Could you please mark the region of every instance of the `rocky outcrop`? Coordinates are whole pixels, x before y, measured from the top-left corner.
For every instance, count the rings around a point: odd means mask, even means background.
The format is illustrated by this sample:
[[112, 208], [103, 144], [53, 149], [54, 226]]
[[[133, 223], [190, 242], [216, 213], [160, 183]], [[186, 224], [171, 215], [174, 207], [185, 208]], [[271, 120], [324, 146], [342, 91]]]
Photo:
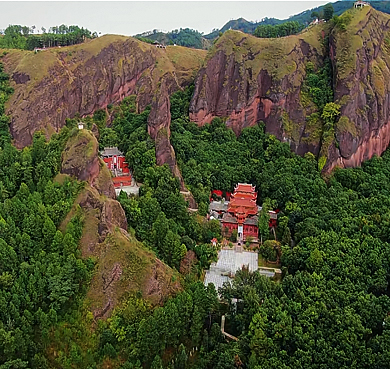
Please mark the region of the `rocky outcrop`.
[[82, 257], [94, 257], [96, 261], [96, 267], [87, 296], [87, 300], [95, 319], [107, 318], [122, 299], [130, 293], [141, 293], [142, 297], [149, 300], [153, 304], [163, 303], [167, 297], [175, 293], [181, 288], [178, 278], [173, 278], [175, 272], [159, 260], [132, 236], [127, 233], [128, 225], [126, 215], [119, 202], [115, 200], [115, 193], [110, 174], [104, 163], [98, 159], [97, 152], [98, 143], [92, 132], [83, 129], [74, 131], [67, 143], [62, 158], [62, 173], [70, 175], [86, 182], [84, 187], [74, 203], [71, 211], [67, 216], [61, 227], [63, 229], [75, 213], [81, 210], [83, 215], [83, 232], [80, 242]]
[[309, 149], [315, 152], [319, 150], [320, 141], [310, 141], [305, 122], [307, 115], [313, 111], [313, 106], [305, 106], [301, 101], [301, 88], [306, 73], [305, 68], [306, 63], [310, 61], [317, 65], [322, 61], [322, 47], [320, 43], [321, 27], [313, 27], [300, 35], [277, 39], [261, 39], [235, 31], [227, 31], [216, 44], [213, 52], [209, 56], [205, 67], [201, 69], [196, 78], [194, 94], [190, 106], [190, 119], [201, 125], [209, 122], [215, 117], [227, 118], [226, 123], [238, 135], [243, 128], [254, 125], [261, 120], [265, 122], [267, 131], [284, 141], [288, 141], [295, 152], [303, 153]]
[[[151, 111], [148, 117], [148, 132], [151, 138], [155, 140], [156, 152], [156, 161], [157, 165], [168, 164], [172, 172], [180, 181], [181, 189], [187, 191], [180, 171], [177, 164], [176, 159], [175, 152], [170, 142], [170, 124], [171, 120], [170, 105], [170, 101], [169, 96], [175, 89], [174, 81], [168, 77], [163, 78], [161, 85], [152, 102]], [[197, 208], [196, 202], [191, 194], [190, 207], [192, 205]]]
[[[83, 257], [93, 257], [96, 261], [95, 270], [87, 296], [87, 300], [95, 319], [109, 317], [113, 309], [130, 293], [141, 293], [142, 297], [149, 300], [153, 304], [159, 304], [164, 302], [168, 296], [176, 293], [181, 288], [179, 278], [173, 278], [175, 272], [169, 267], [156, 258], [154, 254], [146, 248], [132, 236], [127, 233], [127, 222], [125, 214], [119, 202], [99, 194], [97, 190], [87, 184], [78, 197], [67, 219], [69, 221], [80, 206], [83, 213], [83, 232], [80, 242], [80, 246]], [[65, 223], [62, 228], [66, 227]]]
[[[236, 31], [228, 31], [221, 37], [208, 57], [205, 67], [200, 70], [196, 79], [195, 90], [190, 107], [191, 119], [201, 125], [210, 121], [215, 117], [226, 118], [226, 123], [237, 135], [244, 128], [261, 121], [265, 122], [266, 130], [281, 140], [289, 143], [292, 150], [299, 154], [309, 152], [324, 155], [326, 159], [325, 171], [329, 171], [336, 166], [346, 167], [357, 166], [374, 155], [381, 155], [389, 145], [390, 119], [390, 16], [379, 12], [370, 7], [360, 9], [352, 9], [346, 12], [335, 27], [320, 25], [310, 28], [299, 35], [269, 40], [254, 38]], [[329, 51], [334, 71], [334, 101], [341, 106], [341, 114], [334, 128], [334, 137], [332, 142], [321, 143], [322, 126], [314, 127], [308, 118], [315, 110], [315, 106], [302, 95], [302, 86], [305, 76], [305, 64], [310, 61], [319, 66], [324, 55], [320, 40], [325, 40], [325, 34], [330, 32]]]
[[[165, 110], [159, 111], [160, 103], [152, 104], [150, 135], [157, 137], [157, 132], [163, 128], [169, 131], [170, 116], [165, 113], [169, 107], [169, 94], [182, 88], [193, 81], [194, 75], [201, 65], [206, 55], [206, 51], [174, 46], [161, 49], [129, 37], [106, 35], [79, 45], [63, 48], [53, 48], [35, 54], [27, 51], [11, 51], [3, 59], [6, 72], [11, 75], [15, 92], [7, 104], [7, 111], [12, 117], [10, 127], [15, 145], [20, 148], [32, 143], [32, 134], [37, 130], [43, 130], [49, 135], [59, 130], [65, 123], [65, 118], [72, 118], [78, 114], [82, 116], [90, 115], [98, 109], [105, 109], [108, 105], [117, 103], [125, 97], [133, 94], [137, 96], [137, 108], [139, 112], [154, 101], [165, 101]], [[174, 156], [168, 156], [167, 161], [173, 169]], [[170, 152], [170, 146], [160, 148], [157, 152]], [[162, 157], [157, 157], [157, 162], [162, 162]]]
[[80, 181], [86, 181], [101, 194], [113, 199], [116, 199], [115, 191], [110, 172], [102, 160], [98, 157], [98, 143], [94, 135], [89, 131], [84, 129], [75, 131], [73, 136], [68, 141], [62, 153], [62, 158], [61, 173], [70, 175], [76, 178]]
[[345, 30], [336, 27], [333, 31], [330, 38], [330, 53], [333, 64], [335, 77], [335, 101], [341, 105], [341, 117], [336, 125], [335, 141], [329, 149], [328, 158], [328, 171], [336, 166], [347, 167], [358, 166], [364, 161], [375, 155], [381, 155], [389, 145], [390, 137], [390, 48], [389, 40], [390, 17], [369, 7], [359, 10], [353, 10], [342, 16], [350, 19]]

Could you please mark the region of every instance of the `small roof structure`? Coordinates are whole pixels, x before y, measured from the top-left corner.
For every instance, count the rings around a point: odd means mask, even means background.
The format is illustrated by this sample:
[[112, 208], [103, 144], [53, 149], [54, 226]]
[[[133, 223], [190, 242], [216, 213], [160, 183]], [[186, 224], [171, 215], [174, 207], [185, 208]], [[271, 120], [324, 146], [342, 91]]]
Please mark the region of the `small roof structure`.
[[357, 8], [359, 8], [367, 6], [371, 6], [370, 5], [368, 2], [362, 1], [357, 1], [354, 3], [354, 7]]
[[219, 213], [215, 211], [211, 211], [210, 214], [210, 220], [212, 216], [214, 219], [219, 219], [220, 215]]
[[258, 224], [258, 216], [254, 216], [252, 217], [246, 218], [246, 220], [244, 222], [245, 225], [253, 225], [257, 226]]
[[102, 157], [122, 156], [123, 156], [123, 153], [116, 147], [105, 147], [103, 151], [100, 153]]
[[221, 201], [211, 201], [209, 205], [209, 211], [227, 211], [229, 203], [228, 201], [223, 202]]
[[230, 223], [237, 224], [237, 220], [236, 217], [235, 217], [230, 214], [226, 212], [225, 214], [224, 212], [222, 219], [222, 223]]

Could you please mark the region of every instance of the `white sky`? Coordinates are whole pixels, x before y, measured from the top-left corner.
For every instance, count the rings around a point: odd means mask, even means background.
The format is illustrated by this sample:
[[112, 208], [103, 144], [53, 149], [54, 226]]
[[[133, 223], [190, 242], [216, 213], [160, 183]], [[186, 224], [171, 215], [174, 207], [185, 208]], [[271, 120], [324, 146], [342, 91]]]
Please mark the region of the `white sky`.
[[69, 1], [65, 2], [61, 1], [42, 2], [34, 1], [0, 1], [0, 29], [4, 29], [10, 24], [17, 24], [30, 26], [35, 25], [39, 30], [42, 26], [47, 29], [52, 26], [58, 26], [62, 24], [82, 26], [92, 31], [115, 34], [132, 35], [155, 29], [167, 31], [188, 27], [207, 34], [214, 28], [220, 28], [230, 20], [242, 17], [250, 21], [257, 21], [265, 17], [272, 17], [283, 19], [311, 8], [328, 3], [330, 1], [242, 1], [113, 1]]

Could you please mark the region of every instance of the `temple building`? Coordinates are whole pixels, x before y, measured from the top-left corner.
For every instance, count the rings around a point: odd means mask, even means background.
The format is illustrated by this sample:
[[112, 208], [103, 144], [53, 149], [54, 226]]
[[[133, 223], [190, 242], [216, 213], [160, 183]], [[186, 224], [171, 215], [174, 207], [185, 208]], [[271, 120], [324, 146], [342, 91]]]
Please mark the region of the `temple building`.
[[111, 171], [113, 183], [117, 194], [123, 189], [132, 185], [132, 178], [128, 164], [125, 160], [125, 157], [122, 152], [119, 151], [117, 147], [107, 147], [100, 153], [109, 170]]
[[255, 187], [250, 184], [246, 184], [239, 183], [236, 186], [227, 207], [227, 212], [224, 213], [222, 217], [222, 223], [223, 229], [227, 231], [230, 235], [235, 228], [237, 231], [238, 242], [245, 241], [248, 236], [257, 239], [258, 235], [258, 216], [257, 216], [259, 209], [256, 203], [257, 197], [257, 192], [255, 191]]
[[367, 2], [363, 1], [357, 1], [354, 3], [354, 7], [357, 8], [364, 8], [365, 6], [369, 6], [371, 5]]

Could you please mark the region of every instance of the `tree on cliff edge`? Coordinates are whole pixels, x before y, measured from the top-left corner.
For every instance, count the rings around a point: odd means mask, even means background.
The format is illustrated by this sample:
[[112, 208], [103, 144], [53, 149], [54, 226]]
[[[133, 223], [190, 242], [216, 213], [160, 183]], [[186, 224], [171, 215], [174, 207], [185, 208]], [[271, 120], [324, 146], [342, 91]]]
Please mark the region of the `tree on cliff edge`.
[[333, 5], [330, 3], [329, 3], [325, 5], [323, 9], [323, 17], [325, 21], [330, 21], [328, 20], [332, 19], [334, 11]]

